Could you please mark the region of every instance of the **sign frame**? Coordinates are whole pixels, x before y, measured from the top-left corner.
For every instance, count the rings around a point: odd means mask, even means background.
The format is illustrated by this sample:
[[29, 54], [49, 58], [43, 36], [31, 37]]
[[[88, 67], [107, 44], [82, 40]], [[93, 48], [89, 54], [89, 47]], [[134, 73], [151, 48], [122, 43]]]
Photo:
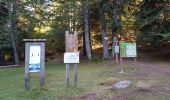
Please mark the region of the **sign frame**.
[[121, 40], [120, 45], [120, 56], [123, 57], [137, 57], [137, 54], [136, 43], [124, 42], [125, 41], [122, 42]]
[[40, 47], [40, 52], [39, 50], [40, 54], [40, 59], [37, 60], [40, 60], [39, 67], [40, 65], [40, 71], [35, 71], [38, 72], [39, 72], [40, 78], [40, 87], [43, 87], [45, 84], [45, 43], [46, 39], [23, 39], [23, 40], [25, 43], [25, 88], [28, 89], [30, 88], [30, 72], [31, 74], [29, 67], [31, 61], [30, 60], [30, 48], [31, 46], [35, 46]]

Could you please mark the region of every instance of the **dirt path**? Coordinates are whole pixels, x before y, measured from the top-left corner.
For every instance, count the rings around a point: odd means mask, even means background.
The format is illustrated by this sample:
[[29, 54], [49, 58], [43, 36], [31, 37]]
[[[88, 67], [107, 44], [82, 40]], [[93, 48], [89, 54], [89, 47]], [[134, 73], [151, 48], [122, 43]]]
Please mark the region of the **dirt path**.
[[[146, 77], [152, 74], [156, 74], [166, 76], [170, 76], [170, 60], [169, 63], [166, 59], [166, 61], [162, 59], [160, 60], [161, 59], [156, 59], [153, 57], [148, 57], [148, 54], [147, 57], [142, 57], [135, 63], [135, 67], [136, 65], [138, 70], [134, 73], [135, 77]], [[147, 93], [154, 93], [161, 94], [161, 93], [165, 94], [170, 95], [170, 90], [168, 90], [160, 86], [153, 86], [149, 89], [138, 89], [130, 91], [124, 94], [118, 95], [112, 98], [111, 100], [132, 100], [132, 97], [139, 95], [141, 95]], [[78, 97], [62, 97], [61, 100], [101, 100], [101, 99], [97, 97], [96, 93], [91, 93], [84, 96]], [[125, 60], [123, 63], [123, 65], [132, 65], [130, 64], [134, 65], [134, 62], [131, 60]]]
[[133, 60], [125, 60], [123, 63], [123, 65], [133, 65], [137, 66], [138, 71], [135, 73], [136, 75], [140, 77], [141, 76], [146, 76], [150, 74], [156, 74], [154, 73], [162, 75], [166, 75], [170, 76], [170, 62], [164, 62], [160, 61], [162, 62], [152, 61], [141, 61], [141, 60], [136, 62], [135, 64]]

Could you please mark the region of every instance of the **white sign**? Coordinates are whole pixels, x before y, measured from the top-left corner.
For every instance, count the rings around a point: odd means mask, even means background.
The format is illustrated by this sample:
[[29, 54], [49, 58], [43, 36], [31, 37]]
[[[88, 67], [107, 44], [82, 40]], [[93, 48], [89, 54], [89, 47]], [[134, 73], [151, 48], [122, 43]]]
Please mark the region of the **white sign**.
[[136, 47], [136, 43], [132, 43], [134, 44], [130, 44], [126, 45], [127, 58], [128, 57], [136, 57], [137, 56]]
[[68, 63], [66, 64], [73, 63], [79, 63], [79, 52], [68, 52], [64, 53], [64, 63]]
[[115, 53], [119, 53], [119, 46], [115, 46]]
[[40, 46], [30, 46], [30, 57], [29, 64], [35, 64], [40, 63]]
[[30, 50], [29, 63], [29, 71], [32, 72], [39, 72], [40, 70], [40, 46], [30, 46]]

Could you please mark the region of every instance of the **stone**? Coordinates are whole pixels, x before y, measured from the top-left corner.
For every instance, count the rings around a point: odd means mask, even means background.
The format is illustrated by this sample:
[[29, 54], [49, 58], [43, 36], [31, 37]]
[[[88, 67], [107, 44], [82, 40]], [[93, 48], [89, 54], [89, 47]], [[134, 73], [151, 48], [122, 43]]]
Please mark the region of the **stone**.
[[120, 89], [125, 89], [131, 86], [131, 81], [120, 81], [116, 83], [113, 85], [113, 88]]

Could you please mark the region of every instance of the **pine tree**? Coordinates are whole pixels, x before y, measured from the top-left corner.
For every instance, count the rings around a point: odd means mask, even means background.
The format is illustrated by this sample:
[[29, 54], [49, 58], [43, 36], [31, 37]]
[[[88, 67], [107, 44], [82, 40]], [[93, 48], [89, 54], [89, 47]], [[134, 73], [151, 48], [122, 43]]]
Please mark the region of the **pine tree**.
[[170, 33], [170, 1], [168, 0], [144, 0], [144, 1], [141, 6], [140, 9], [139, 13], [137, 14], [140, 21], [139, 22], [140, 27], [139, 27], [141, 34], [139, 35], [139, 39], [144, 42], [148, 42], [155, 46], [161, 45], [159, 44], [166, 38], [163, 36], [168, 36], [166, 35]]

